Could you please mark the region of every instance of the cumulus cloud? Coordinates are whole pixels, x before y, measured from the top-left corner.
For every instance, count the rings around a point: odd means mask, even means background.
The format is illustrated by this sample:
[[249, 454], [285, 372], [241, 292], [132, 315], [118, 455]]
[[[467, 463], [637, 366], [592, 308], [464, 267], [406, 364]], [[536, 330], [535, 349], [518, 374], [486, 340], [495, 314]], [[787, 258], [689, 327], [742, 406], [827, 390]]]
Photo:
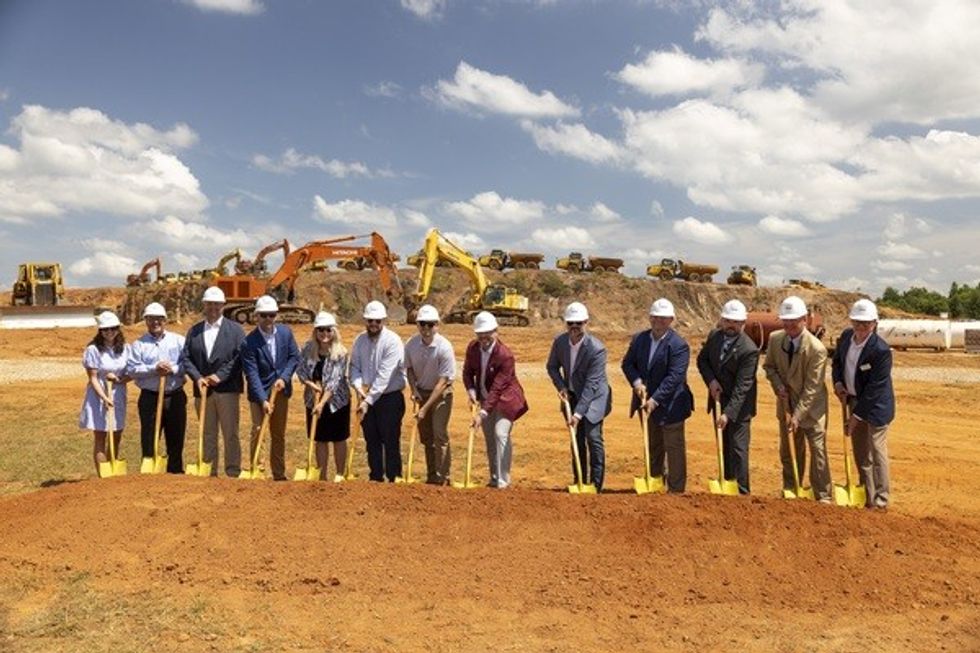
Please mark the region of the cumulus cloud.
[[416, 210], [408, 209], [404, 209], [403, 214], [406, 222], [409, 226], [416, 227], [427, 228], [432, 226], [432, 222], [425, 213]]
[[542, 218], [545, 208], [544, 203], [537, 201], [524, 201], [511, 198], [505, 198], [493, 191], [488, 191], [477, 194], [467, 201], [452, 202], [445, 205], [445, 211], [452, 215], [458, 216], [471, 225], [478, 225], [485, 228], [495, 225], [517, 225]]
[[871, 262], [871, 267], [877, 270], [892, 272], [897, 272], [906, 271], [912, 269], [912, 265], [903, 261], [895, 260], [883, 260], [879, 259]]
[[401, 7], [411, 13], [420, 18], [428, 20], [434, 19], [441, 16], [446, 7], [447, 0], [400, 0]]
[[426, 94], [446, 106], [462, 110], [468, 109], [511, 116], [537, 118], [562, 118], [579, 116], [578, 109], [562, 101], [549, 91], [534, 93], [523, 84], [503, 75], [498, 75], [481, 70], [461, 61], [458, 66], [453, 81], [439, 80], [434, 88]]
[[912, 233], [927, 234], [932, 232], [932, 226], [925, 220], [921, 218], [914, 218], [901, 213], [895, 213], [888, 218], [884, 232], [885, 238], [889, 240], [897, 240], [903, 238]]
[[696, 58], [678, 49], [670, 51], [655, 51], [650, 53], [642, 63], [628, 64], [615, 75], [616, 79], [650, 96], [701, 94], [722, 94], [736, 88], [757, 85], [764, 78], [764, 66], [732, 58], [714, 60]]
[[131, 249], [128, 245], [120, 241], [102, 238], [87, 238], [79, 241], [79, 245], [85, 249], [92, 252], [100, 252], [120, 254], [126, 253]]
[[595, 202], [590, 209], [589, 214], [593, 220], [603, 223], [613, 223], [621, 220], [621, 215], [601, 202]]
[[479, 235], [471, 232], [463, 233], [450, 231], [443, 233], [444, 237], [452, 243], [465, 250], [471, 253], [475, 252], [479, 252], [487, 248], [485, 242]]
[[891, 241], [887, 242], [877, 247], [877, 252], [887, 258], [907, 260], [927, 258], [928, 254], [921, 249], [910, 244]]
[[211, 12], [226, 13], [244, 15], [256, 15], [264, 12], [264, 6], [260, 0], [184, 0], [185, 3], [206, 12]]
[[763, 231], [773, 235], [787, 237], [803, 237], [811, 234], [810, 230], [800, 222], [795, 220], [781, 218], [772, 214], [761, 219], [758, 224], [759, 228]]
[[156, 244], [163, 244], [176, 250], [190, 250], [198, 252], [211, 252], [246, 245], [253, 241], [253, 237], [241, 229], [237, 229], [225, 231], [203, 223], [187, 221], [173, 215], [168, 215], [160, 219], [151, 220], [137, 225], [134, 231], [139, 238], [152, 241]]
[[534, 230], [531, 235], [532, 240], [542, 246], [547, 248], [560, 250], [567, 249], [579, 249], [594, 246], [595, 242], [589, 231], [583, 228], [572, 226], [554, 228], [539, 228]]
[[95, 251], [95, 253], [72, 262], [67, 269], [71, 274], [81, 277], [116, 277], [122, 279], [138, 270], [140, 266], [133, 258], [114, 252]]
[[9, 132], [20, 142], [20, 149], [0, 145], [0, 216], [31, 218], [63, 215], [71, 212], [98, 211], [112, 214], [145, 216], [173, 212], [196, 216], [209, 205], [199, 187], [199, 182], [173, 151], [196, 144], [197, 136], [187, 125], [179, 124], [168, 131], [161, 131], [142, 123], [128, 124], [114, 120], [94, 109], [78, 108], [65, 112], [30, 104], [12, 120]]
[[334, 159], [326, 160], [316, 155], [303, 154], [292, 148], [287, 148], [277, 161], [263, 154], [255, 154], [252, 159], [253, 165], [265, 171], [281, 174], [291, 173], [299, 169], [314, 169], [322, 171], [334, 178], [343, 179], [349, 177], [359, 177], [392, 176], [389, 171], [371, 171], [365, 164], [358, 162], [345, 162]]
[[559, 122], [552, 126], [544, 126], [528, 120], [522, 120], [521, 125], [522, 129], [531, 134], [537, 147], [543, 151], [555, 154], [562, 154], [595, 164], [604, 163], [615, 163], [623, 158], [624, 152], [621, 146], [599, 134], [594, 133], [580, 123], [570, 124]]
[[732, 237], [716, 225], [707, 221], [702, 221], [690, 216], [674, 222], [672, 228], [674, 235], [682, 239], [709, 245], [723, 244], [732, 241]]
[[329, 203], [319, 195], [314, 196], [314, 217], [323, 222], [356, 226], [367, 225], [382, 227], [394, 227], [397, 223], [397, 217], [395, 211], [388, 207], [371, 204], [358, 200], [345, 199], [335, 203]]

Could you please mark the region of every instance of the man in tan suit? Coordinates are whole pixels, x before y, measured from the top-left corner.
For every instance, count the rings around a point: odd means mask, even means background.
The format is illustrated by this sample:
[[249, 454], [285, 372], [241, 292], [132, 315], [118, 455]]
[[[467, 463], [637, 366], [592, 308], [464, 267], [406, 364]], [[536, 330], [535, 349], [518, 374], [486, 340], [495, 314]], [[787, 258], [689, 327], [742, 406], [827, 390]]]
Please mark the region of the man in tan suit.
[[[811, 455], [810, 482], [816, 500], [826, 503], [832, 502], [832, 490], [826, 451], [825, 426], [828, 402], [825, 376], [827, 349], [806, 327], [807, 306], [799, 297], [789, 296], [780, 304], [779, 315], [784, 328], [770, 334], [763, 368], [777, 398], [777, 414], [780, 430], [780, 453], [784, 489], [794, 489], [793, 463], [788, 444], [788, 432], [791, 426], [795, 433], [795, 441], [797, 473], [802, 479], [805, 466], [806, 452], [803, 439], [809, 442]], [[790, 410], [788, 420], [784, 408], [787, 404]]]

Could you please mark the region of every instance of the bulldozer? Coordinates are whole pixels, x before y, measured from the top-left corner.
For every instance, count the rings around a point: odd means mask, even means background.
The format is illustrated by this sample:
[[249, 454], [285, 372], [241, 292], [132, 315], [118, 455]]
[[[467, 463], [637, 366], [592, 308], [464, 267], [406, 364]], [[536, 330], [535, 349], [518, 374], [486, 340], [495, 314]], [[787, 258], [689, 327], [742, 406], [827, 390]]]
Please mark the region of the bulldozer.
[[748, 265], [736, 265], [732, 267], [727, 279], [727, 284], [732, 285], [738, 285], [757, 286], [757, 277], [756, 268]]
[[620, 269], [624, 264], [624, 259], [606, 257], [590, 256], [585, 256], [580, 252], [571, 252], [568, 257], [557, 258], [556, 265], [558, 269], [565, 270], [572, 273], [585, 272], [593, 272], [597, 273], [610, 272], [618, 273]]
[[[479, 311], [489, 311], [503, 324], [526, 326], [530, 323], [527, 316], [528, 298], [520, 294], [514, 289], [498, 284], [490, 284], [487, 280], [478, 259], [448, 239], [436, 229], [430, 229], [421, 252], [422, 257], [417, 285], [413, 298], [416, 307], [426, 301], [429, 294], [435, 269], [441, 260], [468, 273], [471, 285], [471, 293], [464, 307], [451, 309], [444, 317], [445, 322], [470, 323]], [[414, 310], [409, 309], [409, 322], [414, 321]]]
[[151, 283], [150, 278], [150, 271], [155, 270], [156, 274], [155, 283], [163, 282], [163, 276], [161, 273], [161, 262], [159, 256], [145, 263], [138, 274], [131, 274], [126, 277], [126, 286], [132, 288], [147, 285]]
[[687, 263], [679, 259], [664, 258], [659, 264], [652, 264], [648, 266], [646, 271], [647, 275], [659, 278], [664, 281], [676, 279], [693, 282], [712, 282], [712, 276], [720, 270], [717, 266], [708, 264]]
[[479, 257], [479, 261], [480, 265], [494, 270], [517, 269], [539, 269], [541, 263], [544, 259], [544, 254], [536, 253], [531, 253], [509, 252], [499, 249], [493, 249], [490, 253]]
[[64, 286], [61, 267], [60, 263], [32, 262], [19, 264], [17, 280], [14, 282], [11, 294], [11, 306], [55, 306], [61, 303], [64, 297]]
[[11, 306], [0, 308], [0, 328], [6, 329], [27, 328], [81, 327], [90, 327], [95, 325], [95, 306], [73, 306], [64, 304], [65, 288], [60, 263], [42, 262], [19, 263], [17, 277], [12, 287], [10, 302]]

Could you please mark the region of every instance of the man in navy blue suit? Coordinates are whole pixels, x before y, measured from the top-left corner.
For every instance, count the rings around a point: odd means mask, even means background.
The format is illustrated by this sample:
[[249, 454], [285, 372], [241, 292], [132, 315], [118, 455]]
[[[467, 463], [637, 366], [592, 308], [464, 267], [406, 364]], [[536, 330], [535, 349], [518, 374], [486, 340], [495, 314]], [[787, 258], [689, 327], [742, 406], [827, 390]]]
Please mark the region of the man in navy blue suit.
[[876, 333], [878, 316], [875, 304], [868, 299], [860, 299], [852, 306], [849, 316], [852, 326], [842, 332], [832, 362], [832, 376], [835, 393], [841, 401], [846, 401], [850, 411], [847, 429], [852, 441], [853, 451], [861, 482], [866, 487], [867, 508], [886, 508], [889, 501], [889, 465], [887, 443], [887, 430], [895, 414], [895, 400], [891, 377], [892, 355], [888, 343]]
[[[654, 301], [649, 311], [650, 329], [637, 333], [633, 338], [621, 365], [623, 372], [634, 391], [631, 403], [630, 418], [640, 409], [646, 411], [652, 476], [663, 476], [666, 457], [668, 492], [681, 493], [685, 490], [686, 474], [685, 422], [693, 410], [693, 396], [686, 382], [687, 371], [690, 359], [689, 344], [671, 328], [675, 315], [674, 307], [669, 300], [662, 298]], [[641, 406], [641, 397], [647, 400]]]
[[[292, 389], [292, 377], [300, 360], [300, 353], [292, 332], [285, 325], [276, 324], [278, 305], [273, 297], [265, 295], [256, 300], [255, 311], [259, 325], [243, 341], [241, 347], [241, 359], [247, 383], [252, 425], [251, 434], [250, 459], [254, 456], [264, 415], [269, 414], [270, 446], [270, 460], [274, 480], [286, 480], [285, 461], [285, 433], [288, 411], [288, 402]], [[275, 386], [279, 391], [274, 403], [270, 401], [272, 390]]]

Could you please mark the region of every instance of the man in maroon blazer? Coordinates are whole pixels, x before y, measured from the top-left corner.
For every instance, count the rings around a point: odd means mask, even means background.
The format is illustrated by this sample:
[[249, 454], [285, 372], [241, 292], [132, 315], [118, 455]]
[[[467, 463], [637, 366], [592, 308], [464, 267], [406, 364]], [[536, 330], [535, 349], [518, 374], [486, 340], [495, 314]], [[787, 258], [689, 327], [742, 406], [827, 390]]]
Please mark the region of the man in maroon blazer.
[[510, 470], [512, 458], [512, 446], [511, 431], [514, 422], [528, 410], [523, 390], [516, 376], [514, 355], [498, 338], [498, 323], [493, 315], [485, 311], [479, 313], [474, 320], [474, 331], [477, 337], [467, 346], [463, 370], [463, 381], [472, 405], [478, 403], [480, 408], [473, 421], [472, 428], [482, 427], [485, 438], [490, 474], [489, 487], [504, 488], [510, 486]]

